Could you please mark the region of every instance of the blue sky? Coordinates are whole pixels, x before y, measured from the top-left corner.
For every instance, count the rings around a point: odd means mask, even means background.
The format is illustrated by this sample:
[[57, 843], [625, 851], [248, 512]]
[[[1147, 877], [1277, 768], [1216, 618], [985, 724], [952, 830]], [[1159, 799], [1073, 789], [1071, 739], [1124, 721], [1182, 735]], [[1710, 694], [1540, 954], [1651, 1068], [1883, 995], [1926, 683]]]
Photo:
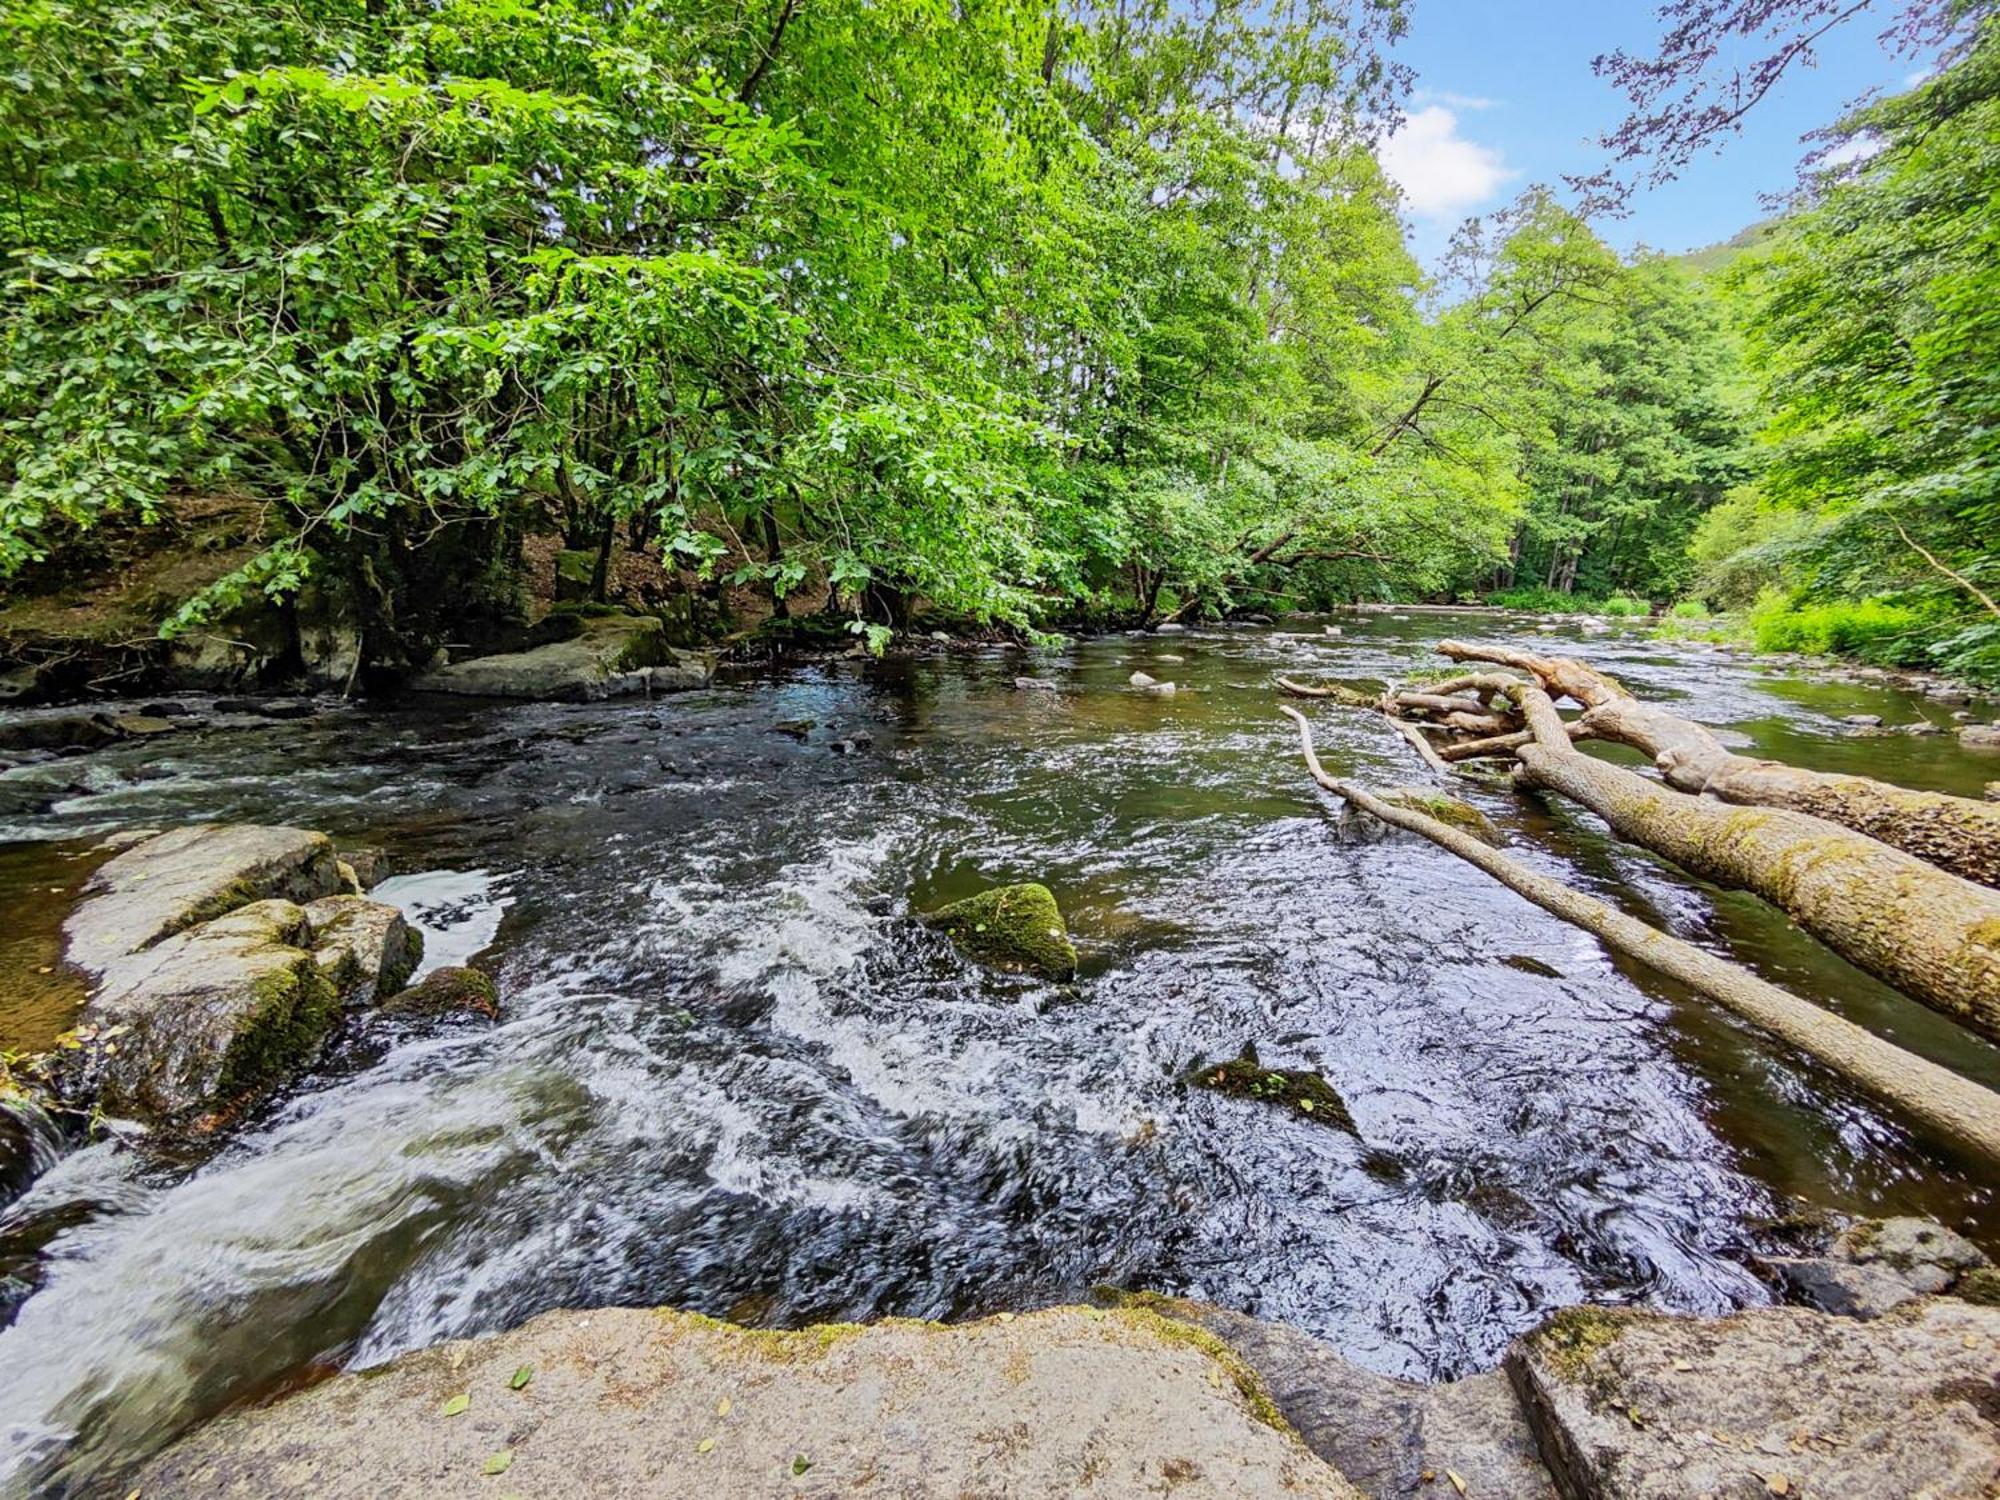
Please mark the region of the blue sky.
[[[1411, 33], [1395, 52], [1418, 73], [1408, 124], [1384, 148], [1384, 163], [1406, 192], [1412, 247], [1427, 264], [1434, 261], [1456, 223], [1500, 205], [1531, 182], [1559, 185], [1563, 172], [1586, 172], [1603, 161], [1593, 139], [1623, 117], [1622, 98], [1590, 71], [1592, 57], [1620, 45], [1642, 49], [1658, 34], [1652, 4], [1639, 0], [1414, 0]], [[1795, 70], [1748, 116], [1742, 133], [1729, 139], [1720, 154], [1697, 160], [1677, 183], [1641, 195], [1628, 219], [1600, 227], [1616, 247], [1628, 251], [1638, 243], [1677, 253], [1722, 240], [1765, 214], [1759, 196], [1786, 189], [1795, 179], [1803, 134], [1836, 118], [1845, 103], [1871, 88], [1898, 88], [1920, 65], [1885, 51], [1876, 40], [1884, 21], [1866, 13], [1828, 37], [1812, 70]]]

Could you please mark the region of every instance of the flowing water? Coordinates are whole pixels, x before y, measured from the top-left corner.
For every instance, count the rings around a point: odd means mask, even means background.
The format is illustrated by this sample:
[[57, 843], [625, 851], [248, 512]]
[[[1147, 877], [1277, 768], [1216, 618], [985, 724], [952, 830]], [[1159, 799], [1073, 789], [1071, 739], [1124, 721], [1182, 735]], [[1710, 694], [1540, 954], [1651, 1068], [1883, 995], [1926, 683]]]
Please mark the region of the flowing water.
[[[567, 1306], [671, 1303], [761, 1326], [893, 1315], [951, 1319], [1081, 1297], [1096, 1283], [1183, 1292], [1300, 1326], [1383, 1373], [1437, 1379], [1485, 1368], [1552, 1308], [1589, 1299], [1712, 1314], [1766, 1297], [1745, 1261], [1798, 1206], [1934, 1213], [1993, 1246], [2000, 1210], [1981, 1172], [1716, 1010], [1650, 977], [1426, 843], [1368, 836], [1309, 786], [1269, 685], [1278, 670], [1387, 678], [1435, 666], [1434, 638], [1515, 628], [1490, 619], [1380, 616], [1297, 628], [1087, 641], [1061, 654], [1010, 651], [798, 667], [663, 700], [590, 706], [384, 703], [253, 728], [214, 727], [0, 776], [0, 896], [14, 915], [0, 958], [0, 1044], [45, 1042], [77, 997], [53, 959], [56, 928], [105, 833], [199, 819], [283, 821], [386, 847], [405, 873], [379, 889], [423, 920], [435, 964], [481, 952], [502, 981], [504, 1021], [350, 1042], [202, 1164], [172, 1168], [113, 1138], [69, 1154], [0, 1220], [39, 1247], [38, 1288], [0, 1339], [0, 1492], [87, 1493], [200, 1417], [345, 1367]], [[1564, 805], [1523, 800], [1497, 778], [1467, 791], [1529, 860], [1989, 1082], [2000, 1083], [2000, 1054], [1859, 975], [1751, 900], [1693, 882]], [[2000, 767], [1943, 739], [1844, 739], [1837, 714], [1944, 715], [1934, 704], [1626, 635], [1569, 640], [1636, 688], [1778, 756], [1972, 794]], [[970, 969], [910, 915], [992, 883], [1028, 877], [1057, 891], [1085, 956], [1078, 983], [1060, 986]], [[1361, 1138], [1182, 1084], [1185, 1071], [1252, 1043], [1266, 1063], [1319, 1069], [1348, 1100]], [[1330, 707], [1314, 714], [1327, 763], [1377, 784], [1421, 781], [1421, 767], [1379, 719]], [[1164, 701], [1125, 688], [1141, 667], [1182, 687]]]

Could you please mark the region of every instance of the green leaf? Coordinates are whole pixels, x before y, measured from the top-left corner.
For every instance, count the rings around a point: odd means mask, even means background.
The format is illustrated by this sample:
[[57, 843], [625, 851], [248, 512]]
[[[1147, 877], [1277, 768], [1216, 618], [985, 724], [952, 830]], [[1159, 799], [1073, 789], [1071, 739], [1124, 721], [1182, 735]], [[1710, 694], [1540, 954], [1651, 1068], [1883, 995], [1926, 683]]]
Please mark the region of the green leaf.
[[493, 1454], [484, 1461], [483, 1473], [490, 1476], [502, 1474], [508, 1471], [513, 1464], [514, 1456], [511, 1449], [503, 1449]]
[[533, 1366], [523, 1365], [516, 1370], [511, 1377], [509, 1383], [510, 1390], [518, 1391], [524, 1389], [533, 1378]]
[[461, 1392], [449, 1398], [441, 1407], [441, 1415], [447, 1418], [458, 1416], [468, 1410], [471, 1403], [470, 1392]]
[[794, 1476], [801, 1476], [813, 1467], [813, 1463], [803, 1453], [794, 1457], [791, 1467], [791, 1471]]

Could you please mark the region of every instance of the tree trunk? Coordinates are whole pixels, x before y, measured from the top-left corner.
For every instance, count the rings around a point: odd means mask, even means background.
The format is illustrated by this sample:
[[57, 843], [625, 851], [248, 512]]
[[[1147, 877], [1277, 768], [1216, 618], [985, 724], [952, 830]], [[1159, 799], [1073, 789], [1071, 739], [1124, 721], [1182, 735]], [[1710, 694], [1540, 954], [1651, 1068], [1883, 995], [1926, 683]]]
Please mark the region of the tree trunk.
[[1631, 771], [1577, 752], [1548, 694], [1524, 682], [1496, 677], [1494, 685], [1522, 708], [1534, 740], [1514, 751], [1523, 783], [1566, 795], [1594, 812], [1620, 837], [1654, 851], [1699, 877], [1760, 895], [1842, 956], [1906, 994], [1992, 1039], [2000, 1042], [2000, 893], [1954, 876], [1895, 848], [1818, 817], [1782, 808], [1734, 807], [1712, 799], [1683, 796]]
[[1452, 660], [1493, 662], [1530, 673], [1552, 696], [1569, 696], [1587, 709], [1580, 721], [1588, 737], [1623, 743], [1650, 756], [1670, 787], [1741, 805], [1786, 808], [1818, 817], [1865, 834], [1969, 880], [2000, 888], [2000, 804], [1905, 788], [1867, 778], [1808, 770], [1733, 754], [1705, 728], [1629, 695], [1619, 684], [1570, 657], [1542, 658], [1517, 650], [1444, 641], [1437, 649]]
[[1608, 946], [1709, 997], [1771, 1035], [1819, 1061], [1872, 1096], [1903, 1111], [1945, 1137], [1992, 1160], [2000, 1161], [2000, 1095], [1900, 1048], [1765, 981], [1727, 961], [1650, 926], [1526, 866], [1471, 836], [1407, 807], [1386, 803], [1354, 784], [1328, 776], [1318, 762], [1305, 718], [1292, 708], [1281, 709], [1298, 724], [1307, 765], [1316, 782], [1380, 820], [1418, 834], [1485, 871], [1539, 907], [1596, 935]]

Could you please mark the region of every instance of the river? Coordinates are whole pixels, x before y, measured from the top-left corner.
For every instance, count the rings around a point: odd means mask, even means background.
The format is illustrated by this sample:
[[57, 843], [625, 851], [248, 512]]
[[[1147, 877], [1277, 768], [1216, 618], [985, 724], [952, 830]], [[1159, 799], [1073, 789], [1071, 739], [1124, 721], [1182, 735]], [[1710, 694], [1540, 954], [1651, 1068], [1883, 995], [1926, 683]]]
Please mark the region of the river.
[[[1485, 1368], [1552, 1308], [1585, 1300], [1708, 1313], [1766, 1299], [1746, 1261], [1795, 1208], [1932, 1213], [1995, 1248], [2000, 1209], [1982, 1173], [1721, 1012], [1624, 963], [1438, 849], [1351, 825], [1307, 781], [1270, 685], [1277, 671], [1385, 678], [1436, 667], [1435, 638], [1520, 630], [1495, 618], [1381, 615], [1263, 629], [1085, 640], [1057, 653], [994, 649], [760, 672], [675, 698], [581, 706], [379, 702], [257, 727], [213, 727], [0, 775], [0, 896], [14, 916], [0, 949], [0, 1045], [44, 1044], [77, 997], [53, 962], [55, 929], [106, 833], [200, 819], [290, 822], [387, 849], [401, 873], [378, 891], [422, 920], [435, 964], [481, 952], [502, 983], [503, 1021], [352, 1039], [199, 1165], [167, 1165], [112, 1138], [70, 1154], [0, 1219], [0, 1239], [41, 1243], [40, 1284], [0, 1339], [0, 1493], [88, 1493], [205, 1414], [350, 1366], [569, 1305], [674, 1304], [761, 1326], [891, 1315], [951, 1319], [1083, 1297], [1097, 1283], [1186, 1293], [1301, 1327], [1376, 1371], [1434, 1380]], [[2000, 1084], [2000, 1054], [1849, 968], [1752, 899], [1693, 882], [1565, 805], [1524, 800], [1496, 778], [1466, 789], [1530, 861], [1985, 1081]], [[1840, 714], [1949, 717], [1920, 698], [1621, 631], [1589, 639], [1541, 635], [1770, 755], [1974, 795], [2000, 764], [1940, 738], [1846, 738]], [[1055, 985], [970, 969], [910, 914], [993, 883], [1029, 877], [1056, 890], [1084, 956], [1077, 984]], [[1267, 1063], [1317, 1069], [1348, 1099], [1361, 1139], [1180, 1083], [1189, 1066], [1251, 1043]], [[1331, 707], [1313, 713], [1328, 766], [1378, 784], [1421, 782], [1421, 766], [1379, 719]], [[1129, 691], [1134, 669], [1178, 682], [1171, 700]]]

